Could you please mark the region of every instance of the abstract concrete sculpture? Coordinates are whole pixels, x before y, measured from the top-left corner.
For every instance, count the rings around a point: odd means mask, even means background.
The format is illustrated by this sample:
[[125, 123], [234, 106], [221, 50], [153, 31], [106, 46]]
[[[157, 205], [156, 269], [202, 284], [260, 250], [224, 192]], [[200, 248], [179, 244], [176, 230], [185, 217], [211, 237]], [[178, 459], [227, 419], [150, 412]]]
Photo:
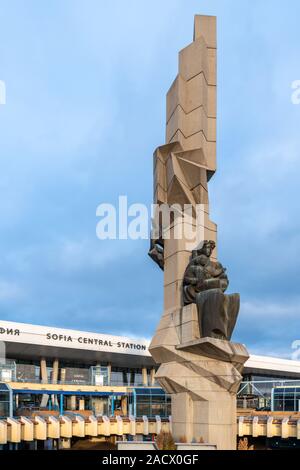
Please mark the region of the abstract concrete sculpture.
[[[189, 441], [203, 439], [208, 443], [217, 445], [217, 449], [236, 449], [236, 394], [242, 377], [241, 372], [248, 355], [244, 345], [229, 343], [239, 310], [239, 295], [235, 294], [227, 296], [224, 292], [229, 284], [225, 270], [216, 258], [216, 225], [209, 220], [208, 182], [216, 170], [216, 17], [195, 16], [194, 41], [179, 53], [179, 74], [167, 94], [167, 120], [166, 143], [154, 152], [154, 202], [160, 207], [176, 207], [171, 218], [167, 221], [162, 217], [157, 218], [158, 228], [152, 238], [149, 255], [164, 271], [164, 312], [150, 347], [150, 351], [155, 361], [160, 365], [156, 377], [161, 386], [172, 396], [172, 432], [177, 441], [182, 435]], [[188, 217], [184, 216], [185, 206], [192, 207]], [[177, 232], [180, 224], [182, 232]]]

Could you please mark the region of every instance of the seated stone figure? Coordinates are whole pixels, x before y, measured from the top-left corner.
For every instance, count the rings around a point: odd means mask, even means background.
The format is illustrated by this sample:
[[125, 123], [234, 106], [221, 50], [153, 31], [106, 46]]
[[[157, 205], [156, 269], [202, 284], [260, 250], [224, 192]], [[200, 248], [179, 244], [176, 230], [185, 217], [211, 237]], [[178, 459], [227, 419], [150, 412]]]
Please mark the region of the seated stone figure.
[[215, 247], [215, 242], [206, 240], [202, 242], [201, 246], [192, 252], [191, 259], [186, 269], [183, 281], [183, 299], [184, 305], [195, 303], [198, 309], [198, 315], [201, 337], [211, 337], [230, 341], [231, 337], [237, 318], [239, 312], [240, 300], [239, 294], [224, 295], [229, 283], [226, 270], [221, 264], [210, 259], [213, 250]]

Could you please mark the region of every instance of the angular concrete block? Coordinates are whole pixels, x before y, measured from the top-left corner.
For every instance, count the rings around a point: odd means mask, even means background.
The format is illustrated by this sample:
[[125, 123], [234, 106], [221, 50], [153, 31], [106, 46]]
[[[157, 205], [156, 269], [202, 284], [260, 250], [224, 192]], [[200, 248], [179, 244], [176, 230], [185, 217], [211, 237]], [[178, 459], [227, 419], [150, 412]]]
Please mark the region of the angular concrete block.
[[195, 15], [194, 22], [194, 41], [201, 37], [203, 37], [206, 43], [209, 48], [217, 48], [217, 18], [214, 16]]

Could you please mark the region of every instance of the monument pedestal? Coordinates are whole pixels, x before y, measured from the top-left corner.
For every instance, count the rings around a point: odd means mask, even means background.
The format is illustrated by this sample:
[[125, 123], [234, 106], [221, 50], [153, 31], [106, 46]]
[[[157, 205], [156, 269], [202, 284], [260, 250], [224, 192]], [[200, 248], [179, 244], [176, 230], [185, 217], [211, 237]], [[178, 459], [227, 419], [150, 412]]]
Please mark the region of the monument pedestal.
[[156, 375], [157, 380], [167, 393], [172, 395], [172, 433], [176, 442], [183, 438], [189, 442], [202, 440], [210, 444], [216, 445], [218, 450], [225, 450], [236, 449], [236, 396], [242, 377], [241, 373], [244, 363], [249, 357], [246, 349], [243, 345], [208, 337], [201, 339], [197, 319], [197, 307], [194, 303], [175, 311], [168, 311], [164, 313], [155, 335], [150, 346], [150, 351], [156, 362], [161, 364]]

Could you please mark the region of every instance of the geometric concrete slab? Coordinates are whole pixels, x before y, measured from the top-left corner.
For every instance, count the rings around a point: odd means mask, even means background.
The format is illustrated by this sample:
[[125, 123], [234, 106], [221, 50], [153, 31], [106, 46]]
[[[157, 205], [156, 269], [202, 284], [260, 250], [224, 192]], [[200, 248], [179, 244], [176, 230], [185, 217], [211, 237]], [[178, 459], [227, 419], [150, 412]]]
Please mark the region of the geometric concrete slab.
[[232, 343], [224, 340], [220, 340], [213, 338], [207, 337], [209, 338], [202, 338], [181, 344], [176, 347], [176, 349], [181, 350], [188, 351], [192, 353], [206, 356], [215, 359], [227, 362], [239, 363], [244, 364], [249, 357], [247, 350], [243, 344], [237, 343]]

